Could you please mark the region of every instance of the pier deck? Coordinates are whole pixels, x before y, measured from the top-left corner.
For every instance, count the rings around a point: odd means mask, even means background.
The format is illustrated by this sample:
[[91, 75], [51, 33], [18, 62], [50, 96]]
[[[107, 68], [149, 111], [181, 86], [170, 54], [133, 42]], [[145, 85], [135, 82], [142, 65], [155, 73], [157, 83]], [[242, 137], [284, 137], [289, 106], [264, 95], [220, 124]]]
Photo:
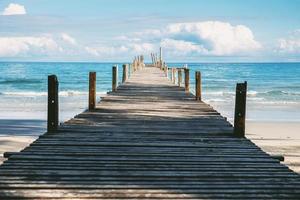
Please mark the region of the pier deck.
[[0, 166], [0, 199], [178, 199], [300, 199], [300, 176], [263, 151], [248, 139], [234, 136], [232, 125], [213, 108], [201, 101], [196, 101], [194, 95], [185, 93], [184, 89], [172, 84], [158, 68], [148, 66], [134, 73], [126, 83], [119, 86], [116, 92], [111, 92], [99, 102], [94, 110], [81, 113], [60, 126], [57, 132], [44, 134], [29, 146], [20, 152], [13, 154]]

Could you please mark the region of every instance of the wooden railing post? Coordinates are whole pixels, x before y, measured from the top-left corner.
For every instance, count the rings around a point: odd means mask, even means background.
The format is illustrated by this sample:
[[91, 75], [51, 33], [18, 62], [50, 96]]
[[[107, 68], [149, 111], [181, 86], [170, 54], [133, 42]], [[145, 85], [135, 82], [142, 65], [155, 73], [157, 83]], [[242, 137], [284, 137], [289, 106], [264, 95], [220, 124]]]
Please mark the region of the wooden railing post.
[[122, 83], [125, 83], [127, 79], [127, 75], [128, 77], [127, 72], [127, 64], [123, 64], [122, 68], [123, 67]]
[[59, 108], [58, 99], [59, 101], [58, 94], [58, 86], [59, 84], [56, 75], [52, 75], [48, 76], [48, 104], [47, 123], [47, 131], [50, 132], [54, 132], [58, 129], [59, 117]]
[[201, 75], [200, 71], [196, 71], [195, 74], [195, 84], [196, 100], [202, 101], [201, 100]]
[[163, 67], [166, 77], [168, 77], [168, 67], [166, 66], [164, 66], [164, 69]]
[[246, 105], [247, 87], [247, 82], [243, 82], [245, 83], [237, 83], [236, 88], [235, 110], [234, 121], [234, 135], [238, 136], [239, 137], [245, 137], [245, 123], [246, 109]]
[[118, 70], [117, 66], [113, 66], [112, 69], [112, 90], [113, 92], [117, 91], [117, 86], [118, 82], [117, 84], [118, 78]]
[[174, 85], [176, 81], [175, 79], [176, 79], [175, 75], [176, 71], [175, 70], [177, 69], [173, 68], [172, 69], [172, 81]]
[[170, 79], [169, 74], [170, 76], [169, 72], [170, 68], [168, 67], [166, 67], [166, 74], [168, 79]]
[[189, 69], [187, 68], [184, 69], [185, 75], [185, 92], [188, 93], [189, 93], [189, 78], [190, 80], [189, 75]]
[[178, 70], [178, 86], [181, 87], [182, 81], [182, 72], [181, 68], [176, 69]]
[[89, 75], [89, 110], [91, 110], [95, 109], [96, 101], [96, 72], [90, 72]]

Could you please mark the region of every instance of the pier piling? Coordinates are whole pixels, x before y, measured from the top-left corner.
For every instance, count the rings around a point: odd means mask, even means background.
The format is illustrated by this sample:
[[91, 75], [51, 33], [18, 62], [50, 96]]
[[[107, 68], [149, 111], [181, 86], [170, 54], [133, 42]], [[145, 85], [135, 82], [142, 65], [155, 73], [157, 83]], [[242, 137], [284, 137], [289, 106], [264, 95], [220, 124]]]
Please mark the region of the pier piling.
[[89, 110], [91, 110], [95, 109], [96, 101], [96, 72], [90, 72], [89, 75]]
[[188, 95], [189, 91], [189, 69], [187, 68], [184, 69], [185, 77], [185, 91]]
[[178, 73], [178, 86], [181, 87], [182, 81], [182, 72], [181, 68], [179, 68], [177, 69]]
[[52, 75], [48, 76], [48, 104], [47, 123], [47, 132], [55, 132], [58, 128], [59, 115], [58, 93], [58, 86], [59, 84], [56, 75]]
[[234, 134], [239, 137], [245, 137], [245, 124], [246, 108], [246, 104], [247, 86], [247, 82], [243, 82], [245, 83], [237, 83], [236, 88], [235, 108], [234, 123]]
[[117, 66], [113, 66], [112, 71], [112, 90], [113, 92], [117, 91], [117, 86], [118, 82], [117, 84], [118, 80], [118, 68]]
[[201, 89], [201, 75], [200, 71], [196, 71], [195, 74], [195, 83], [196, 81], [195, 85], [196, 99], [197, 100], [201, 101], [202, 100]]
[[128, 69], [127, 64], [123, 64], [122, 68], [123, 66], [123, 74], [122, 79], [122, 83], [125, 83], [127, 79], [128, 75]]

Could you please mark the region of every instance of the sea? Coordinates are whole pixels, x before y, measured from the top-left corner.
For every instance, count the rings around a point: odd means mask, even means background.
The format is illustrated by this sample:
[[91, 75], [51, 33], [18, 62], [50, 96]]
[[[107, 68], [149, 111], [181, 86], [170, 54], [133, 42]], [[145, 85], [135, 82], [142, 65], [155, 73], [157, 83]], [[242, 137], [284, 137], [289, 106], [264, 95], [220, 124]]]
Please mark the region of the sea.
[[[247, 109], [247, 120], [254, 121], [300, 121], [300, 63], [169, 63], [167, 65], [171, 67], [181, 67], [185, 64], [190, 68], [191, 92], [194, 92], [194, 75], [197, 70], [201, 71], [202, 79], [202, 84], [203, 100], [215, 108], [224, 116], [232, 121], [234, 111], [235, 89], [236, 83], [248, 81]], [[97, 72], [97, 96], [98, 100], [111, 90], [111, 86], [112, 66], [118, 65], [119, 69], [119, 81], [121, 80], [122, 66], [123, 63], [71, 63], [63, 62], [59, 63], [51, 62], [0, 62], [0, 119], [4, 120], [11, 119], [31, 119], [46, 120], [47, 112], [47, 76], [53, 74], [57, 75], [59, 82], [59, 98], [60, 120], [62, 122], [87, 109], [88, 91], [88, 74], [91, 70]]]

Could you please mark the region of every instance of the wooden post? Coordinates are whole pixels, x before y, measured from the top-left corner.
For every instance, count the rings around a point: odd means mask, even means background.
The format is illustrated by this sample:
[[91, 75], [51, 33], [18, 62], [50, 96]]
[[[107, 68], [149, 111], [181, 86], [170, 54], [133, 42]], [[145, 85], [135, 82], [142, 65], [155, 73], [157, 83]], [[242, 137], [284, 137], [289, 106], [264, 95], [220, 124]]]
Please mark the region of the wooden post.
[[182, 81], [182, 72], [181, 68], [176, 69], [178, 70], [178, 86], [181, 87]]
[[152, 64], [154, 64], [153, 53], [151, 53], [151, 58]]
[[201, 75], [200, 71], [196, 71], [195, 74], [195, 82], [196, 80], [195, 86], [196, 96], [196, 100], [202, 101], [201, 100]]
[[59, 84], [56, 75], [51, 75], [49, 76], [48, 77], [48, 104], [47, 123], [47, 132], [54, 132], [58, 129], [59, 117], [59, 108], [58, 99], [59, 101], [58, 94], [58, 86]]
[[118, 78], [118, 70], [117, 66], [113, 66], [112, 71], [112, 90], [113, 92], [117, 91], [117, 86], [118, 82], [117, 84]]
[[144, 57], [145, 56], [141, 55], [141, 60], [142, 68], [144, 68]]
[[236, 88], [235, 110], [234, 123], [234, 135], [238, 136], [239, 137], [245, 137], [245, 123], [246, 109], [246, 105], [247, 87], [247, 82], [243, 82], [245, 83], [237, 83]]
[[96, 101], [96, 72], [90, 72], [89, 75], [89, 110], [91, 110], [95, 109]]
[[166, 75], [169, 80], [169, 67], [166, 66]]
[[176, 79], [175, 75], [176, 71], [175, 70], [177, 69], [173, 68], [172, 69], [172, 81], [174, 85], [176, 81], [175, 79]]
[[185, 75], [185, 91], [188, 95], [189, 91], [189, 69], [187, 68], [184, 69]]
[[127, 72], [127, 64], [123, 64], [122, 68], [123, 67], [122, 83], [125, 83], [127, 79], [127, 75], [128, 77]]
[[162, 50], [162, 47], [160, 47], [160, 60], [161, 64], [163, 60]]

